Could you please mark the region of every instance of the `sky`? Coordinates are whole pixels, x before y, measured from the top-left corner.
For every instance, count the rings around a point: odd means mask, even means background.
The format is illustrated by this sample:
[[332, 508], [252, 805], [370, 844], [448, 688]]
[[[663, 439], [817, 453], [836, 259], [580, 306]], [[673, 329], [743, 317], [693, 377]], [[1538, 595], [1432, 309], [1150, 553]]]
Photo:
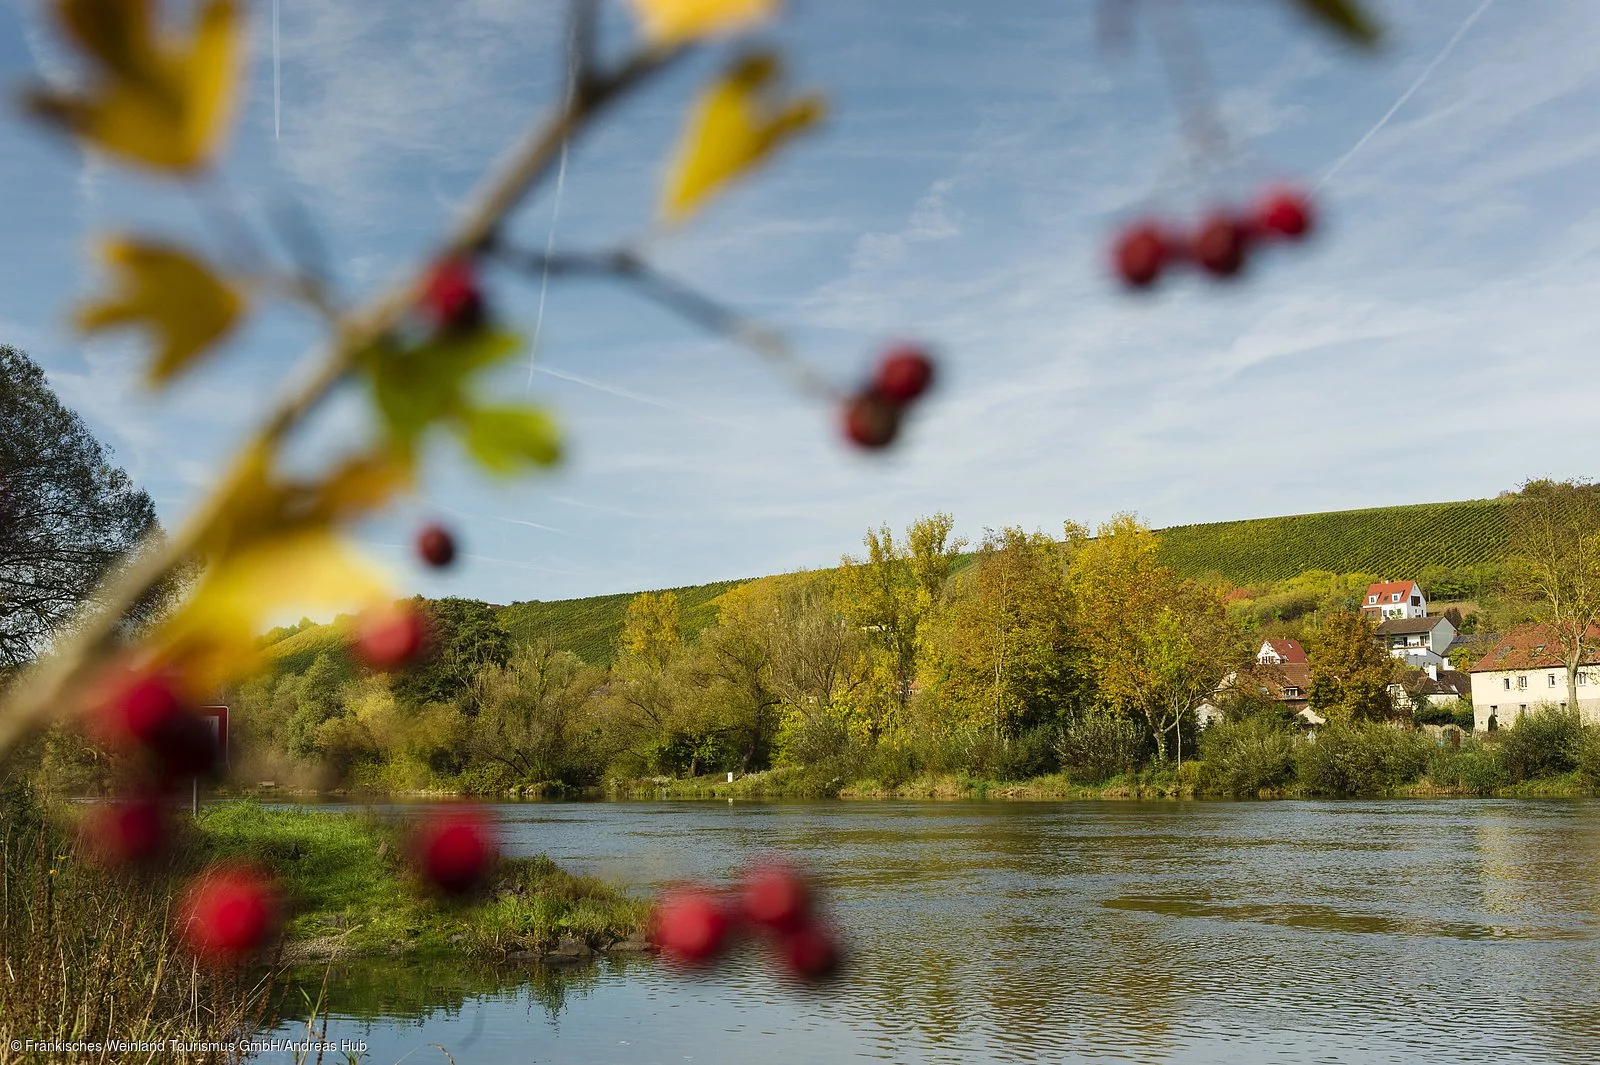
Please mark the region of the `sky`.
[[[1600, 6], [1568, 0], [1369, 0], [1391, 31], [1379, 55], [1356, 54], [1308, 26], [1285, 1], [1193, 0], [1188, 4], [1238, 162], [1221, 177], [1186, 166], [1177, 108], [1146, 21], [1121, 54], [1098, 46], [1092, 4], [1036, 0], [808, 0], [757, 36], [783, 47], [792, 85], [827, 93], [829, 120], [670, 236], [651, 228], [664, 168], [690, 102], [727, 54], [712, 47], [628, 99], [571, 148], [559, 195], [548, 185], [519, 212], [510, 233], [528, 246], [593, 250], [638, 240], [658, 267], [782, 331], [811, 364], [843, 386], [859, 379], [887, 343], [922, 341], [942, 360], [939, 385], [889, 456], [855, 454], [839, 437], [834, 411], [801, 394], [757, 358], [604, 281], [553, 279], [541, 313], [537, 280], [491, 272], [494, 306], [539, 345], [493, 379], [494, 392], [549, 404], [566, 431], [568, 462], [510, 485], [482, 478], [446, 443], [433, 449], [421, 493], [355, 533], [403, 591], [510, 603], [665, 587], [832, 565], [873, 526], [946, 510], [969, 541], [1008, 524], [1051, 531], [1131, 510], [1154, 526], [1490, 496], [1532, 477], [1588, 476], [1600, 436], [1591, 381], [1600, 317], [1600, 70], [1593, 60]], [[93, 234], [137, 230], [219, 248], [226, 204], [259, 223], [294, 204], [308, 217], [345, 292], [356, 295], [398, 275], [452, 218], [480, 173], [563, 89], [563, 8], [550, 0], [280, 0], [276, 110], [270, 2], [254, 3], [248, 89], [220, 184], [198, 195], [115, 170], [11, 112], [0, 118], [0, 340], [28, 351], [173, 524], [193, 505], [317, 340], [315, 325], [296, 309], [263, 307], [209, 364], [158, 396], [138, 384], [144, 346], [136, 334], [78, 338], [65, 323], [72, 303], [94, 290]], [[1265, 252], [1238, 285], [1180, 276], [1147, 299], [1119, 293], [1105, 266], [1116, 227], [1149, 211], [1190, 222], [1218, 203], [1246, 203], [1279, 179], [1314, 188], [1324, 224], [1314, 243]], [[0, 8], [0, 82], [10, 88], [72, 70], [41, 0], [6, 0]], [[295, 461], [310, 469], [369, 428], [360, 397], [346, 395], [296, 442]], [[442, 575], [411, 561], [410, 537], [427, 520], [443, 520], [458, 532], [463, 561]], [[622, 55], [633, 31], [620, 4], [602, 26], [606, 53]]]

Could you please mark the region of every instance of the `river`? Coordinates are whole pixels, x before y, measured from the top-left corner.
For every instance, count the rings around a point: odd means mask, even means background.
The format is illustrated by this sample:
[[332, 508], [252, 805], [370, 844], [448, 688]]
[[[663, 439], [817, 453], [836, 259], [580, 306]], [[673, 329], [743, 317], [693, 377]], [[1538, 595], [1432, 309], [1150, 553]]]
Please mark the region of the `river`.
[[[1600, 1060], [1600, 801], [1392, 801], [1232, 803], [643, 802], [499, 805], [508, 852], [539, 853], [643, 892], [687, 876], [725, 884], [749, 857], [780, 848], [816, 872], [854, 951], [846, 980], [824, 993], [801, 992], [777, 980], [760, 954], [743, 955], [704, 977], [685, 977], [651, 960], [605, 961], [569, 974], [500, 967], [361, 961], [334, 969], [326, 1040], [364, 1040], [369, 1062], [501, 1063], [739, 1065], [817, 1062], [1394, 1062], [1584, 1063]], [[304, 1023], [277, 1033], [304, 1037]]]

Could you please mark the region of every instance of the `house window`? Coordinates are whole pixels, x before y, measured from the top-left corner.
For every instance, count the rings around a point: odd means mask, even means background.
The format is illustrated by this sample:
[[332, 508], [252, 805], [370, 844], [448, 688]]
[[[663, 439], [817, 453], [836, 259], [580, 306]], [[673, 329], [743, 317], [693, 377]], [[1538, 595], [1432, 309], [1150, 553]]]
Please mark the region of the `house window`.
[[1503, 683], [1504, 689], [1509, 691], [1511, 688], [1511, 678], [1507, 677], [1503, 679]]
[[1412, 606], [1416, 607], [1421, 605], [1421, 596], [1412, 596], [1410, 600]]
[[1369, 600], [1368, 598], [1369, 605], [1377, 603], [1378, 599], [1378, 595], [1369, 595]]
[[1547, 675], [1548, 679], [1548, 686], [1554, 688], [1557, 684], [1556, 675], [1552, 673]]
[[1401, 593], [1391, 593], [1391, 602], [1397, 603], [1401, 601]]
[[1298, 687], [1292, 686], [1284, 688], [1284, 694], [1286, 698], [1294, 699], [1300, 697], [1301, 691]]
[[1525, 674], [1517, 678], [1517, 687], [1520, 689], [1527, 689], [1527, 678]]
[[1577, 675], [1576, 681], [1578, 685], [1587, 685], [1589, 682], [1589, 674], [1586, 672], [1579, 672]]

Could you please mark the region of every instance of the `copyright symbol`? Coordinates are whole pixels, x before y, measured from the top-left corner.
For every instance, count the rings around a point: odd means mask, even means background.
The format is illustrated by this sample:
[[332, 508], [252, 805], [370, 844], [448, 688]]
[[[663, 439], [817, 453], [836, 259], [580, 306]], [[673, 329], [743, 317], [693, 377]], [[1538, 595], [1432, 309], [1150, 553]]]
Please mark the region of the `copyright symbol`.
[[22, 1041], [14, 1038], [10, 1042], [9, 1047], [12, 1052], [20, 1052], [23, 1046]]

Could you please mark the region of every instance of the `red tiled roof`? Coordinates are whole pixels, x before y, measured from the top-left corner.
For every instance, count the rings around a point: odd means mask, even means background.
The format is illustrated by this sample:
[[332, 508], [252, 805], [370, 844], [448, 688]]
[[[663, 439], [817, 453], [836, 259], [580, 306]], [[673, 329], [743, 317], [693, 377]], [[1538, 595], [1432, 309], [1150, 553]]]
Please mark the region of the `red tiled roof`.
[[[1286, 663], [1281, 665], [1265, 667], [1259, 674], [1269, 688], [1269, 692], [1275, 699], [1288, 702], [1302, 702], [1308, 698], [1310, 685], [1309, 665], [1304, 663]], [[1301, 693], [1297, 696], [1287, 696], [1284, 689], [1295, 686]]]
[[1308, 659], [1305, 650], [1296, 640], [1285, 638], [1281, 639], [1268, 639], [1264, 642], [1270, 646], [1275, 653], [1287, 663], [1306, 663]]
[[1397, 593], [1404, 595], [1409, 595], [1410, 589], [1415, 585], [1415, 581], [1376, 583], [1369, 586], [1366, 593], [1367, 598], [1378, 594], [1380, 603], [1388, 601], [1385, 597]]
[[[1561, 655], [1560, 642], [1551, 628], [1537, 624], [1526, 624], [1513, 629], [1470, 668], [1469, 673], [1546, 668], [1564, 667]], [[1600, 665], [1600, 649], [1585, 656], [1579, 664], [1585, 665]], [[1592, 627], [1590, 632], [1593, 639], [1600, 645], [1600, 627]]]

